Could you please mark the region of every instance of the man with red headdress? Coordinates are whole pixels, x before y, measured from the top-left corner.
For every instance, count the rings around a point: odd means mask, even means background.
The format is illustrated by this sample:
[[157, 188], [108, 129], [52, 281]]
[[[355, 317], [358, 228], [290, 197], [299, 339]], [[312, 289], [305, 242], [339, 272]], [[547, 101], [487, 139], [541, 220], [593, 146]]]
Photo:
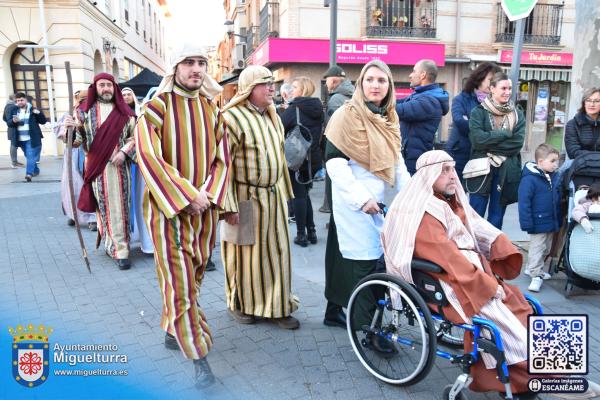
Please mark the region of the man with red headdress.
[[108, 255], [115, 259], [119, 269], [130, 269], [129, 244], [130, 164], [135, 158], [135, 143], [133, 133], [135, 124], [134, 113], [123, 99], [120, 89], [113, 76], [107, 73], [101, 73], [95, 76], [93, 83], [89, 86], [87, 100], [77, 111], [77, 133], [74, 145], [82, 144], [86, 155], [84, 174], [84, 183], [77, 206], [81, 211], [96, 212], [99, 223], [99, 233], [105, 240], [105, 248]]

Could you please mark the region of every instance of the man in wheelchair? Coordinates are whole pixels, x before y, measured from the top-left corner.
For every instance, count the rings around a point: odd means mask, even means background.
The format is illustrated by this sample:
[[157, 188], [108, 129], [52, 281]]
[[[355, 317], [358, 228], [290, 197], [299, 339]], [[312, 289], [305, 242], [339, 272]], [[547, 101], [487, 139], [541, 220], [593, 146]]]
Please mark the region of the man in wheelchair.
[[[442, 267], [442, 273], [429, 273], [438, 280], [449, 303], [441, 309], [446, 319], [456, 324], [471, 323], [474, 316], [492, 321], [499, 329], [510, 377], [510, 385], [513, 393], [527, 393], [529, 376], [527, 369], [527, 317], [532, 311], [531, 306], [517, 287], [503, 282], [518, 277], [522, 264], [522, 256], [506, 235], [482, 218], [471, 208], [454, 169], [455, 162], [445, 151], [434, 150], [423, 154], [417, 161], [417, 170], [409, 182], [397, 196], [389, 209], [382, 234], [387, 272], [401, 277], [410, 283], [414, 283], [411, 268], [412, 257], [430, 261]], [[469, 389], [480, 392], [491, 391], [505, 392], [505, 387], [497, 378], [496, 361], [490, 354], [484, 353], [470, 370], [473, 380]], [[593, 398], [600, 395], [600, 386], [590, 381], [588, 391], [581, 394], [561, 394], [559, 398]], [[473, 349], [471, 332], [465, 332], [464, 351], [469, 352]]]

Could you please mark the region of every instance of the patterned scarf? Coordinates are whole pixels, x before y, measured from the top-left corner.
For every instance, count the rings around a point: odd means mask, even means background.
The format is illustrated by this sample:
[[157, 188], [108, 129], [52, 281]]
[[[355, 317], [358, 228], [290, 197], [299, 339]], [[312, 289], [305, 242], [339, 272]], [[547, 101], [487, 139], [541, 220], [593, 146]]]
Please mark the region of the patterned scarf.
[[505, 104], [500, 104], [494, 101], [490, 93], [480, 104], [490, 113], [490, 121], [493, 129], [500, 130], [512, 130], [518, 121], [518, 115], [514, 105], [511, 101]]

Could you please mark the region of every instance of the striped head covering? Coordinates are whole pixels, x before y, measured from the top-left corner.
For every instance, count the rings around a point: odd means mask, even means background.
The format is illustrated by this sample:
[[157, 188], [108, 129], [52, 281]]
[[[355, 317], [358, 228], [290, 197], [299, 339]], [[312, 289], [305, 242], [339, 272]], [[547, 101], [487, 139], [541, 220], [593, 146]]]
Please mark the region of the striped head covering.
[[[154, 95], [155, 97], [165, 92], [172, 92], [175, 81], [175, 74], [177, 65], [187, 58], [190, 57], [201, 57], [208, 61], [208, 55], [203, 47], [184, 42], [179, 48], [175, 49], [171, 57], [170, 64], [171, 69], [164, 77]], [[202, 85], [199, 90], [199, 94], [209, 99], [213, 98], [221, 93], [223, 89], [208, 73], [205, 73]]]
[[[424, 214], [431, 206], [434, 195], [433, 185], [441, 174], [444, 164], [448, 163], [455, 164], [453, 158], [443, 150], [432, 150], [421, 155], [416, 162], [417, 171], [393, 201], [386, 216], [381, 238], [385, 256], [387, 270], [395, 275], [399, 275], [408, 282], [413, 283], [411, 269], [411, 265], [417, 232]], [[468, 223], [467, 230], [471, 226], [468, 209], [468, 200], [457, 176], [455, 176], [456, 184], [456, 196], [459, 203], [465, 208]]]

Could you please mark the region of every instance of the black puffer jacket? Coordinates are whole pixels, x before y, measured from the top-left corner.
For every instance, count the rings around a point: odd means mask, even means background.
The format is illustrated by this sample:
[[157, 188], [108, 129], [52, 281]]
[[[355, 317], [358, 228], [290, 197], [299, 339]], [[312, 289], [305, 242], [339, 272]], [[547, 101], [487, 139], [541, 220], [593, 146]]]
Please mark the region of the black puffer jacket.
[[592, 120], [584, 113], [578, 112], [575, 117], [567, 122], [565, 130], [565, 145], [568, 156], [572, 159], [591, 151], [600, 152], [600, 118], [596, 120]]
[[[312, 97], [298, 97], [293, 99], [281, 117], [286, 135], [296, 126], [296, 108], [300, 109], [300, 121], [304, 126], [310, 130], [312, 136], [311, 153], [311, 177], [322, 167], [322, 158], [321, 151], [319, 147], [324, 121], [324, 115], [322, 103], [318, 98]], [[305, 173], [308, 166], [306, 160], [301, 169]]]

